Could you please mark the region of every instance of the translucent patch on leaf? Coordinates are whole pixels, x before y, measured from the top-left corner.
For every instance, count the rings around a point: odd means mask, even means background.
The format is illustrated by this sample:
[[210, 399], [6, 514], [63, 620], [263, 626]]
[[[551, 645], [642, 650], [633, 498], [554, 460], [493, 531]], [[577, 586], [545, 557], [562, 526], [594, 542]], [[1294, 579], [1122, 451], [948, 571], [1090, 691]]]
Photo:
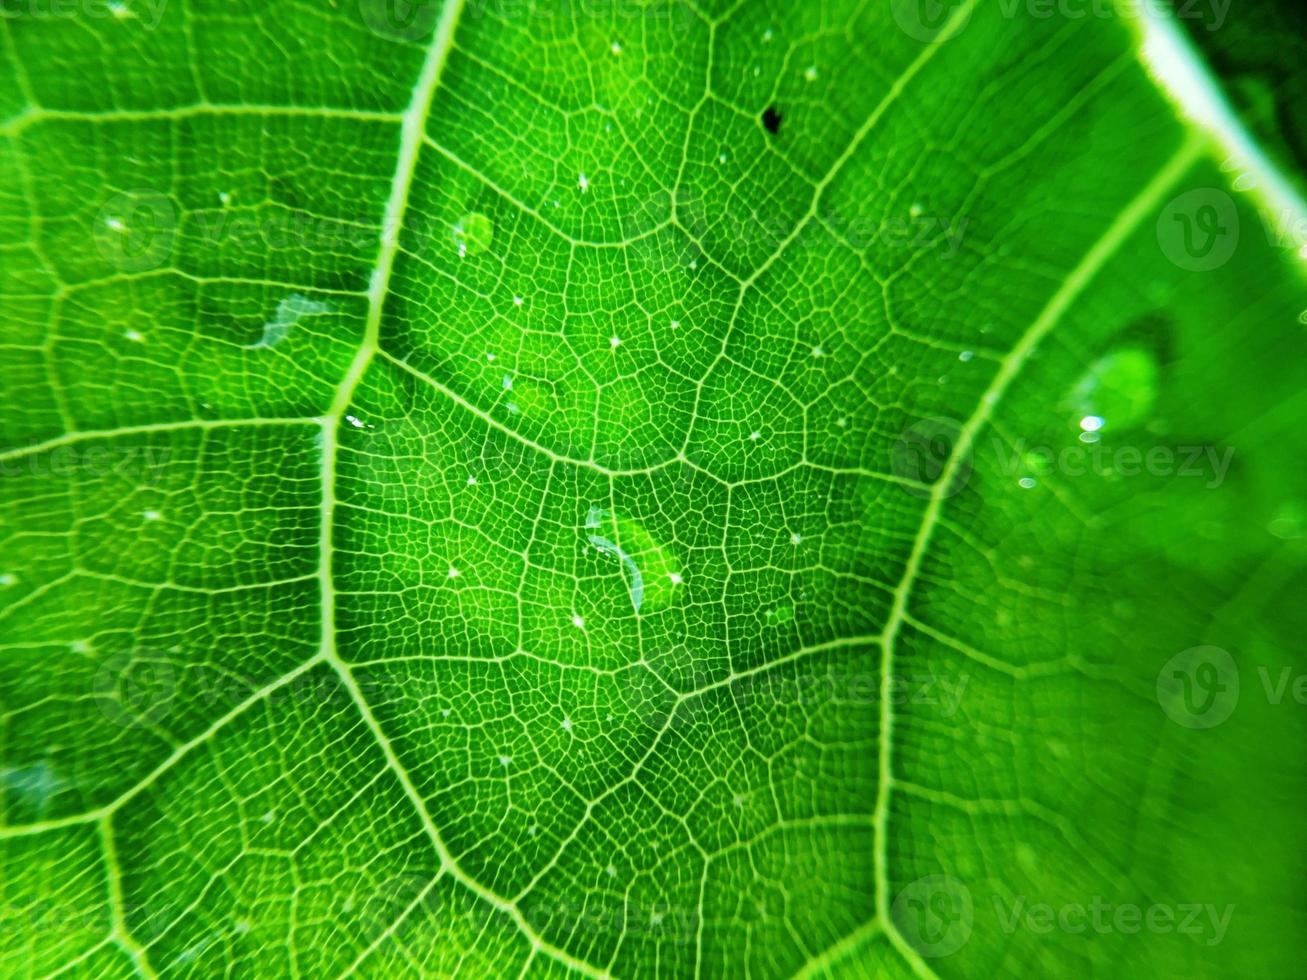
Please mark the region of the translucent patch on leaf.
[[39, 817], [45, 817], [50, 802], [56, 794], [66, 786], [66, 781], [57, 775], [47, 762], [43, 760], [26, 766], [0, 768], [0, 796], [14, 798]]
[[494, 225], [490, 218], [483, 213], [475, 212], [467, 214], [453, 229], [453, 237], [460, 257], [475, 256], [486, 252], [492, 246], [494, 235]]
[[327, 304], [304, 296], [298, 293], [292, 293], [280, 301], [272, 320], [264, 324], [263, 333], [260, 339], [252, 344], [244, 345], [245, 349], [255, 349], [270, 348], [282, 341], [302, 317], [330, 312], [330, 308]]
[[615, 558], [620, 564], [627, 582], [634, 611], [663, 609], [670, 605], [682, 580], [678, 565], [669, 549], [659, 544], [649, 532], [637, 522], [608, 512], [594, 505], [589, 510], [585, 524], [589, 544], [604, 554]]
[[1078, 427], [1091, 434], [1108, 427], [1119, 431], [1136, 426], [1147, 418], [1156, 401], [1158, 384], [1158, 368], [1153, 355], [1140, 348], [1132, 347], [1118, 350], [1101, 357], [1075, 383], [1068, 397], [1069, 406]]
[[790, 622], [794, 617], [795, 611], [793, 606], [789, 604], [783, 604], [772, 609], [766, 610], [765, 615], [768, 621], [779, 624]]

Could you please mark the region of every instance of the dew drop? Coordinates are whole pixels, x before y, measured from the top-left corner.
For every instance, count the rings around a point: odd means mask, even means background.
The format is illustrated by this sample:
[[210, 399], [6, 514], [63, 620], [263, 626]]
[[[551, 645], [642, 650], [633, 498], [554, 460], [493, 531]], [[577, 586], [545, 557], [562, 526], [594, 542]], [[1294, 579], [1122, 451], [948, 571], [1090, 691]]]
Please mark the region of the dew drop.
[[494, 236], [494, 224], [488, 216], [479, 212], [468, 213], [452, 230], [453, 238], [460, 257], [474, 256], [484, 253], [491, 247]]
[[1294, 540], [1302, 537], [1307, 526], [1307, 512], [1300, 504], [1293, 502], [1286, 502], [1279, 507], [1272, 518], [1268, 523], [1267, 530], [1272, 535], [1283, 540]]
[[617, 560], [628, 590], [633, 611], [638, 614], [643, 608], [654, 610], [668, 606], [672, 602], [674, 586], [680, 582], [678, 563], [669, 548], [662, 546], [643, 525], [631, 519], [611, 513], [596, 505], [589, 508], [583, 531], [589, 545], [602, 554]]
[[1125, 430], [1135, 427], [1146, 419], [1156, 402], [1158, 383], [1158, 370], [1155, 358], [1146, 350], [1136, 347], [1128, 347], [1112, 352], [1098, 359], [1081, 377], [1073, 387], [1068, 398], [1069, 406], [1083, 431], [1096, 432], [1110, 419], [1115, 429]]

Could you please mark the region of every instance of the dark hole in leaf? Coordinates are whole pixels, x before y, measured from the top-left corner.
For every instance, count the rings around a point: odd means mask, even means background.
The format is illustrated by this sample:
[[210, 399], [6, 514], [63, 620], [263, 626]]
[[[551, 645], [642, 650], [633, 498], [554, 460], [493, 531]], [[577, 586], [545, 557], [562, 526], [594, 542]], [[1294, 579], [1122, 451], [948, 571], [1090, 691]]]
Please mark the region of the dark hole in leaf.
[[769, 106], [764, 112], [762, 116], [762, 121], [764, 126], [768, 132], [774, 135], [778, 133], [781, 126], [782, 116], [775, 106]]

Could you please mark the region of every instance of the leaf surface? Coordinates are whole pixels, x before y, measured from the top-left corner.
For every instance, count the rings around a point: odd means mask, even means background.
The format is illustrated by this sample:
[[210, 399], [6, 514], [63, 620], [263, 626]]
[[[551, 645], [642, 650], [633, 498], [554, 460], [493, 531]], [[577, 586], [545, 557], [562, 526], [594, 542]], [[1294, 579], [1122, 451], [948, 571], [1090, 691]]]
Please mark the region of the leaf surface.
[[0, 19], [0, 336], [5, 362], [0, 602], [0, 972], [10, 975], [373, 975], [1290, 976], [1302, 917], [1302, 709], [1283, 682], [1301, 673], [1304, 375], [1301, 264], [1265, 234], [1256, 199], [1233, 191], [1212, 141], [1180, 117], [1139, 64], [1135, 32], [1118, 18], [1033, 17], [1009, 4], [931, 7], [850, 1], [387, 4], [132, 3], [87, 14], [24, 7]]

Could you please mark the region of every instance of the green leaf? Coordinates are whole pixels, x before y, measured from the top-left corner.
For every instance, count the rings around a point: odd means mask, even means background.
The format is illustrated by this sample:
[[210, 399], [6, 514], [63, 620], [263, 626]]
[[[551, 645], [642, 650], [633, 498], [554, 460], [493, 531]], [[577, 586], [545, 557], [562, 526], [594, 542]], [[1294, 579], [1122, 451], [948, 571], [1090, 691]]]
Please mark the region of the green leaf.
[[1303, 280], [1291, 179], [1254, 157], [1227, 165], [1230, 134], [1200, 130], [1140, 63], [1140, 23], [1097, 5], [1084, 16], [1036, 4], [762, 0], [448, 0], [444, 4], [46, 1], [0, 6], [0, 334], [5, 422], [0, 450], [0, 972], [7, 976], [657, 975], [1289, 977], [1303, 918], [1304, 683]]
[[1237, 4], [1216, 0], [1205, 3], [1182, 0], [1172, 0], [1177, 20], [1210, 65], [1223, 77], [1231, 101], [1257, 140], [1286, 169], [1301, 191], [1304, 185], [1302, 170], [1307, 160], [1307, 120], [1302, 106], [1307, 105], [1307, 11], [1301, 5], [1283, 4], [1267, 0], [1242, 0]]

